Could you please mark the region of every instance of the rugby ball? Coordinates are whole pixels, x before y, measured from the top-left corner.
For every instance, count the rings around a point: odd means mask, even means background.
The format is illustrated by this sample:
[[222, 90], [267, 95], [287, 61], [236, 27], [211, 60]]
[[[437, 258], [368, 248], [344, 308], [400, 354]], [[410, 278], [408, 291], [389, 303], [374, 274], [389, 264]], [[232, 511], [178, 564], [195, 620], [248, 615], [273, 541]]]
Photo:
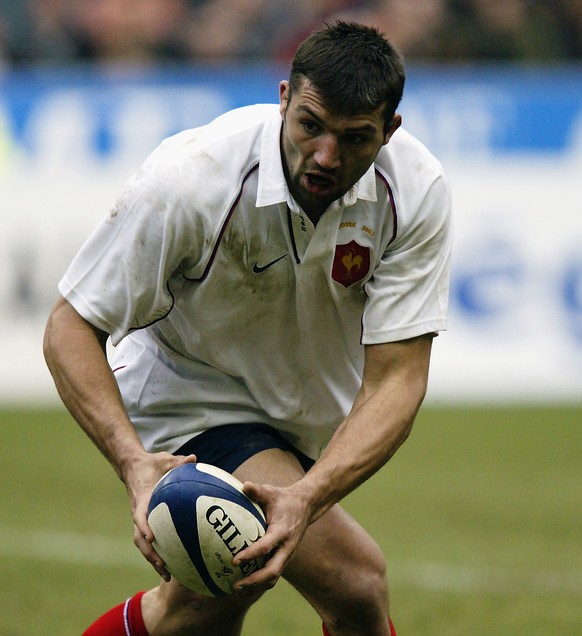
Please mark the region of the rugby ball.
[[263, 536], [266, 529], [266, 521], [261, 508], [244, 494], [241, 482], [222, 469], [203, 463], [189, 463], [175, 468], [166, 473], [154, 488], [148, 508], [148, 522], [154, 534], [153, 546], [165, 563], [170, 574], [186, 587], [198, 593], [208, 596], [225, 596], [233, 593], [235, 583], [263, 566], [264, 560], [257, 560], [236, 568], [232, 562], [234, 556]]

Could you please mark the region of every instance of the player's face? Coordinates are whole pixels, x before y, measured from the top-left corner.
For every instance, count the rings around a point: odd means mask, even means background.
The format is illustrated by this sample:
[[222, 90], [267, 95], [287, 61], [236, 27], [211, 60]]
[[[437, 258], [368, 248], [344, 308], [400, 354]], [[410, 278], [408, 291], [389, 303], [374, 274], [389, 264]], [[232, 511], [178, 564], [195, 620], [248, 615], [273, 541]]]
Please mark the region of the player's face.
[[384, 122], [383, 106], [370, 113], [348, 116], [338, 115], [328, 110], [315, 88], [305, 79], [299, 89], [290, 96], [288, 82], [282, 82], [280, 88], [280, 109], [283, 119], [282, 148], [283, 162], [289, 189], [295, 200], [312, 219], [318, 219], [332, 202], [340, 198], [363, 176], [375, 159], [382, 145], [386, 144], [401, 122], [400, 116], [396, 115], [388, 132], [384, 132]]

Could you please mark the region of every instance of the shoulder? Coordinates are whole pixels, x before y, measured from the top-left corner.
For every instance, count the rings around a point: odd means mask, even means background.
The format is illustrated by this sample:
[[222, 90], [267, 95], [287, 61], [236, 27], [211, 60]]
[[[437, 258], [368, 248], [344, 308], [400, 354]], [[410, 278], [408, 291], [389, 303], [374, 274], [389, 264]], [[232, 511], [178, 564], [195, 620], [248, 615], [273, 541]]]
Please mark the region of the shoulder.
[[375, 162], [375, 166], [394, 190], [394, 194], [401, 204], [415, 208], [425, 202], [426, 197], [439, 200], [446, 205], [450, 195], [450, 190], [447, 176], [442, 164], [423, 143], [403, 128], [399, 128], [394, 134], [387, 145], [382, 148]]
[[391, 195], [398, 228], [393, 248], [400, 249], [403, 244], [407, 245], [409, 240], [418, 241], [420, 234], [424, 236], [440, 236], [439, 241], [449, 244], [452, 227], [452, 199], [449, 181], [441, 162], [415, 137], [403, 129], [399, 129], [383, 148], [376, 161], [376, 169], [382, 177], [381, 181], [388, 186]]
[[424, 144], [401, 126], [394, 134], [387, 145], [382, 148], [376, 160], [377, 165], [389, 173], [406, 174], [429, 181], [445, 173], [441, 163]]
[[198, 128], [185, 130], [165, 139], [151, 154], [134, 175], [134, 181], [138, 181], [144, 190], [154, 193], [158, 198], [177, 201], [189, 208], [202, 209], [213, 203], [228, 201], [230, 194], [237, 190], [245, 176], [259, 162], [261, 142], [267, 122], [279, 116], [277, 105], [266, 104], [245, 107], [225, 113], [206, 125]]
[[166, 160], [178, 162], [186, 160], [192, 161], [209, 154], [223, 163], [235, 163], [239, 156], [238, 151], [245, 153], [252, 152], [261, 138], [266, 124], [274, 117], [278, 117], [278, 107], [273, 104], [260, 104], [262, 105], [247, 106], [226, 112], [207, 124], [197, 128], [185, 130], [164, 140], [152, 156], [158, 155]]

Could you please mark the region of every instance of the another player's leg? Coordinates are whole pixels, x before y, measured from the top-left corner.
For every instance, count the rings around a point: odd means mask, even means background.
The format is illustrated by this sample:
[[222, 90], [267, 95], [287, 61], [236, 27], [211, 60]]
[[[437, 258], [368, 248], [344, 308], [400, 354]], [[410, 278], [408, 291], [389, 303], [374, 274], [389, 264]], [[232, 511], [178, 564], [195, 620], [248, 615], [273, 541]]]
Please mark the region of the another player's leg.
[[[388, 595], [383, 554], [375, 542], [356, 521], [337, 504], [309, 527], [303, 540], [283, 575], [306, 598], [319, 614], [333, 636], [391, 636], [388, 614]], [[251, 457], [234, 472], [241, 481], [247, 480], [283, 486], [297, 481], [304, 473], [297, 459], [290, 453], [277, 449], [271, 449]]]

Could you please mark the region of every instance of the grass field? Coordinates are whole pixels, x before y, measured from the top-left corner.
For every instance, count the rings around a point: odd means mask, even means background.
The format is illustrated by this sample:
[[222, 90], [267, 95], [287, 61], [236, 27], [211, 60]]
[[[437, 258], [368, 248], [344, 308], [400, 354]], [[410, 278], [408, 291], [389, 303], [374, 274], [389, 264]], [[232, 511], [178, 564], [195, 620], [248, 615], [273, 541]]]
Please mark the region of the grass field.
[[[521, 409], [425, 408], [410, 439], [385, 469], [344, 502], [380, 544], [388, 558], [393, 612], [399, 636], [571, 636], [582, 635], [582, 407]], [[0, 586], [0, 635], [5, 636], [78, 636], [95, 617], [136, 591], [155, 584], [156, 577], [134, 548], [125, 491], [103, 458], [62, 410], [46, 411], [0, 411], [1, 516], [0, 521], [0, 555], [4, 573]], [[294, 591], [282, 582], [253, 608], [244, 631], [245, 636], [320, 636], [319, 620]]]

